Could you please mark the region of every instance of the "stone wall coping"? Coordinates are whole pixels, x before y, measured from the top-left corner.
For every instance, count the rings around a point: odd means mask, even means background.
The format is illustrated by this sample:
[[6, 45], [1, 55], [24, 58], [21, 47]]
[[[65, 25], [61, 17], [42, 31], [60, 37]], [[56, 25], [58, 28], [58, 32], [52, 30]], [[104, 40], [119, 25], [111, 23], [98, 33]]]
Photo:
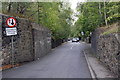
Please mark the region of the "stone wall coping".
[[47, 27], [43, 27], [41, 24], [31, 23], [32, 25], [36, 25], [38, 26], [34, 26], [33, 29], [37, 29], [38, 30], [51, 32]]
[[21, 20], [25, 19], [23, 20], [28, 20], [28, 19], [15, 16], [8, 15], [0, 13], [0, 16], [8, 16], [13, 17], [17, 19], [23, 19]]
[[13, 17], [20, 20], [26, 20], [32, 24], [33, 25], [38, 25], [34, 27], [31, 28], [35, 29], [40, 30], [44, 31], [42, 30], [46, 31], [47, 31], [51, 33], [51, 31], [46, 27], [44, 27], [40, 24], [39, 24], [32, 22], [25, 18], [15, 17], [13, 16], [0, 13], [0, 16], [6, 16], [7, 17], [8, 16]]

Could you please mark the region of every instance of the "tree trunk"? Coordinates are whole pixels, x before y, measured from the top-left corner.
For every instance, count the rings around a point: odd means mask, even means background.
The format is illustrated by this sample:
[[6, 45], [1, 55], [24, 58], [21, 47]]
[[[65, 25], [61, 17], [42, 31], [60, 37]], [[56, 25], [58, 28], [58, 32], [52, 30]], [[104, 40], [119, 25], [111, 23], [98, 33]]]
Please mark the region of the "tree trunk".
[[100, 16], [102, 16], [101, 9], [101, 3], [99, 1], [99, 12]]
[[99, 1], [99, 11], [101, 24], [98, 26], [101, 26], [102, 22], [102, 15], [101, 8], [101, 4], [100, 0]]
[[38, 25], [40, 21], [39, 17], [39, 13], [40, 11], [39, 10], [40, 6], [39, 5], [39, 1], [38, 4]]
[[12, 6], [11, 2], [9, 2], [8, 9], [8, 14], [11, 10], [11, 4]]
[[19, 3], [17, 1], [17, 11], [15, 12], [19, 13]]
[[106, 7], [105, 0], [104, 1], [104, 17], [106, 26], [107, 26], [107, 22], [106, 15], [106, 8], [105, 10]]

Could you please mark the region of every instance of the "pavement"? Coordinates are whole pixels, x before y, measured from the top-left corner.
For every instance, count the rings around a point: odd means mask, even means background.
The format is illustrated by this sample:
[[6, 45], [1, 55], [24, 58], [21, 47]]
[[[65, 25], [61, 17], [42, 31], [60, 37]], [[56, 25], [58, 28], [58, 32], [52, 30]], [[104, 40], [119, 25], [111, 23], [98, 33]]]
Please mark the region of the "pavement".
[[85, 44], [86, 47], [84, 49], [84, 51], [83, 51], [87, 61], [87, 63], [89, 67], [92, 77], [93, 78], [100, 79], [101, 78], [105, 78], [103, 79], [107, 78], [106, 79], [118, 78], [111, 72], [110, 71], [102, 62], [101, 62], [97, 59], [95, 54], [93, 54], [92, 49], [90, 44], [87, 44], [83, 42], [81, 43]]
[[21, 66], [14, 68], [6, 70], [5, 69], [2, 73], [2, 77], [5, 78], [91, 78], [91, 74], [89, 69], [88, 66], [86, 59], [84, 55], [83, 50], [85, 46], [86, 45], [80, 42], [76, 43], [77, 42], [71, 43], [73, 42], [67, 42], [69, 43], [65, 43], [58, 47], [54, 49], [47, 55], [43, 57], [36, 61], [30, 62]]
[[[4, 60], [1, 59], [2, 57], [2, 51], [0, 51], [0, 64], [0, 68], [2, 65], [2, 61]], [[2, 76], [2, 69], [0, 69], [0, 80], [1, 80]]]

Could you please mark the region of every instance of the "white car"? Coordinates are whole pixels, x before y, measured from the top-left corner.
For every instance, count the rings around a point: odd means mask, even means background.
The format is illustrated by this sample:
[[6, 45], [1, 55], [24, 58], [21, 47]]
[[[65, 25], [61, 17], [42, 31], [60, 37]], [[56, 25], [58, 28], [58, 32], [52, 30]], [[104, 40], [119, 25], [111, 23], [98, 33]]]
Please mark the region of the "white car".
[[73, 37], [72, 42], [79, 42], [79, 38], [74, 38]]

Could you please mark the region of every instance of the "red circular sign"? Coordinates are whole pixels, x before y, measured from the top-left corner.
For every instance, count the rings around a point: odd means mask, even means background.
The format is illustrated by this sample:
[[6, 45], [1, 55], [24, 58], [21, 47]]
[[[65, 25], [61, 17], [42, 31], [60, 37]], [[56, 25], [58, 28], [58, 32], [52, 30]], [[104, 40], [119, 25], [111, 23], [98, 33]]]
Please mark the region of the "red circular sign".
[[16, 19], [12, 17], [11, 17], [6, 20], [6, 24], [10, 27], [12, 27], [16, 26]]

